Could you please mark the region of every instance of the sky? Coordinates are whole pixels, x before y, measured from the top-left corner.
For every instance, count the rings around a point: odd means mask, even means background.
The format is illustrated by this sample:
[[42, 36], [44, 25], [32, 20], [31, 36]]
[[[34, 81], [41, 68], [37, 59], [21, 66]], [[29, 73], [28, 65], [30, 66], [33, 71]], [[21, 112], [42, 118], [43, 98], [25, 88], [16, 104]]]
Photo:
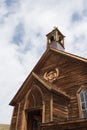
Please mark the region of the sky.
[[65, 39], [65, 51], [82, 57], [87, 58], [87, 0], [36, 0], [38, 1], [32, 0], [0, 0], [0, 123], [10, 123], [12, 114], [13, 107], [8, 105], [10, 104], [9, 103], [16, 93], [26, 78], [38, 61], [46, 49], [46, 34], [47, 34], [51, 31], [52, 31], [54, 26], [57, 26], [60, 31], [66, 36]]

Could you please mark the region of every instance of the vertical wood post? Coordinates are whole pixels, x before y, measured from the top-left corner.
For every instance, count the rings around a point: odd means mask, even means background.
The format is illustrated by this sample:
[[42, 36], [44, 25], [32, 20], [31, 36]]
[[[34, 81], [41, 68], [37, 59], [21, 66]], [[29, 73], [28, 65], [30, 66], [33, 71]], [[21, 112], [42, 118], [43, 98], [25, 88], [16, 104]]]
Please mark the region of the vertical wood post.
[[54, 40], [58, 41], [59, 39], [58, 31], [56, 31], [56, 39]]
[[[24, 110], [23, 109], [22, 130], [27, 130], [27, 119], [26, 119], [26, 114], [25, 111], [27, 107], [28, 101], [27, 99], [28, 98], [28, 94], [25, 99], [25, 97]], [[29, 94], [29, 93], [28, 93]]]
[[24, 109], [22, 115], [23, 113], [22, 125], [22, 129], [20, 130], [27, 130], [27, 122], [25, 112], [25, 110]]
[[43, 100], [43, 104], [42, 115], [42, 123], [45, 123], [45, 102]]
[[53, 96], [51, 94], [50, 105], [50, 121], [53, 121]]
[[17, 130], [18, 122], [19, 115], [20, 107], [20, 102], [18, 105], [18, 110], [16, 123], [16, 130]]

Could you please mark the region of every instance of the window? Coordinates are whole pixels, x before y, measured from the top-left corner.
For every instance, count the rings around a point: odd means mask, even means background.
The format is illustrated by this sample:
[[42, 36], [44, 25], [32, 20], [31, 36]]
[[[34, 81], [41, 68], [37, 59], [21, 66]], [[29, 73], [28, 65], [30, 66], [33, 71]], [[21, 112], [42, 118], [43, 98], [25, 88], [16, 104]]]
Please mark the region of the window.
[[54, 41], [54, 36], [50, 36], [52, 37], [50, 38], [51, 42]]
[[81, 104], [82, 116], [83, 118], [87, 118], [87, 90], [84, 89], [80, 91], [80, 96]]

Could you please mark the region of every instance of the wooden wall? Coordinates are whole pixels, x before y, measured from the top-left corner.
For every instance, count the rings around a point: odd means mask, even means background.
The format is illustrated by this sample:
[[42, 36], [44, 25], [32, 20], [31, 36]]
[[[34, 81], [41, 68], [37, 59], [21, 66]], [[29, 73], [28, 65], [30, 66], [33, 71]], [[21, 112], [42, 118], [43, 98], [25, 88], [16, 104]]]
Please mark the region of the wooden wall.
[[50, 106], [51, 94], [50, 93], [46, 93], [44, 97], [45, 105], [45, 122], [50, 122], [51, 120], [51, 106], [50, 108], [51, 104]]
[[74, 93], [76, 94], [72, 97], [74, 98], [72, 98], [69, 100], [68, 100], [65, 98], [60, 96], [54, 95], [53, 96], [53, 120], [56, 121], [63, 121], [66, 120], [64, 121], [69, 120], [80, 119], [81, 117], [79, 115], [79, 106], [78, 108], [79, 104], [77, 103], [79, 103], [77, 98], [77, 94], [76, 96], [77, 92]]
[[18, 122], [17, 126], [17, 130], [21, 130], [22, 126], [23, 113], [24, 107], [24, 102], [25, 104], [24, 100], [22, 101], [21, 101], [18, 114], [18, 117], [17, 124]]
[[[38, 95], [35, 96], [38, 96], [36, 103], [36, 105], [35, 106], [31, 106], [31, 103], [29, 106], [29, 101], [28, 100], [30, 99], [26, 94], [25, 98], [26, 97], [29, 99], [27, 100], [25, 100], [26, 98], [23, 99], [19, 104], [15, 105], [13, 113], [11, 125], [11, 129], [9, 130], [24, 130], [22, 125], [27, 125], [25, 124], [27, 123], [23, 124], [23, 121], [27, 119], [24, 118], [25, 111], [27, 108], [27, 110], [33, 107], [35, 108], [35, 107], [37, 108], [41, 106], [42, 110], [42, 115], [43, 117], [44, 115], [44, 120], [42, 116], [42, 119], [43, 123], [47, 123], [52, 121], [57, 122], [65, 121], [70, 120], [72, 120], [76, 118], [79, 118], [79, 111], [78, 107], [77, 96], [74, 96], [72, 99], [68, 100], [64, 97], [60, 95], [58, 95], [49, 91], [44, 88], [42, 90], [43, 95], [43, 99], [42, 104], [40, 99], [40, 104], [37, 104], [39, 103], [39, 99], [38, 98], [42, 99], [41, 98], [41, 96], [38, 91]], [[32, 90], [32, 94], [35, 94], [36, 90], [35, 88], [33, 92]], [[26, 104], [27, 104], [26, 107], [25, 104]], [[44, 104], [43, 103], [44, 100]], [[44, 107], [42, 106], [44, 105]], [[25, 107], [24, 109], [24, 105]], [[26, 120], [25, 122], [27, 122]], [[38, 103], [37, 102], [38, 100]]]
[[77, 119], [81, 118], [79, 116], [79, 112], [78, 103], [77, 96], [73, 97], [70, 101], [69, 108], [69, 118], [70, 120], [74, 120], [75, 118], [79, 118]]
[[[26, 117], [24, 117], [25, 115], [25, 111], [30, 109], [32, 110], [32, 108], [36, 108], [40, 107], [42, 110], [42, 123], [48, 123], [53, 121], [56, 122], [66, 121], [78, 119], [80, 118], [79, 116], [79, 112], [77, 96], [77, 91], [73, 92], [75, 91], [71, 92], [74, 94], [70, 97], [72, 97], [70, 100], [65, 97], [66, 96], [56, 94], [56, 93], [49, 91], [43, 86], [42, 85], [38, 83], [36, 88], [33, 89], [31, 92], [31, 94], [28, 92], [31, 90], [29, 90], [23, 99], [19, 103], [14, 106], [13, 116], [12, 117], [11, 126], [10, 130], [28, 130], [26, 129], [27, 121]], [[33, 98], [36, 99], [35, 103], [32, 102], [32, 96], [36, 96]], [[29, 99], [29, 94], [30, 94], [30, 98]], [[31, 103], [33, 104], [29, 104], [29, 102]], [[39, 89], [37, 89], [38, 88], [39, 86]], [[35, 84], [33, 85], [35, 86]], [[77, 88], [76, 90], [78, 90]]]
[[22, 126], [23, 110], [24, 110], [24, 100], [22, 101], [18, 104], [15, 106], [14, 105], [14, 109], [11, 123], [10, 130], [21, 130]]
[[53, 95], [53, 121], [63, 121], [68, 119], [68, 102], [65, 98], [61, 96]]

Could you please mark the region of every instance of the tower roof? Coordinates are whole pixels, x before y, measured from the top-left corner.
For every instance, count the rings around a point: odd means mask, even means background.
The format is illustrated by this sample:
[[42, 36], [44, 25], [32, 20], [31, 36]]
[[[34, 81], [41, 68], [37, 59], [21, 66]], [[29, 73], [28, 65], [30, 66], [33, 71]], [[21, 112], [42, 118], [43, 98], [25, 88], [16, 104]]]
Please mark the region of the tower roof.
[[56, 31], [58, 31], [60, 35], [61, 34], [64, 38], [65, 37], [58, 28], [59, 27], [54, 27], [54, 29], [45, 36], [49, 37], [48, 36]]

